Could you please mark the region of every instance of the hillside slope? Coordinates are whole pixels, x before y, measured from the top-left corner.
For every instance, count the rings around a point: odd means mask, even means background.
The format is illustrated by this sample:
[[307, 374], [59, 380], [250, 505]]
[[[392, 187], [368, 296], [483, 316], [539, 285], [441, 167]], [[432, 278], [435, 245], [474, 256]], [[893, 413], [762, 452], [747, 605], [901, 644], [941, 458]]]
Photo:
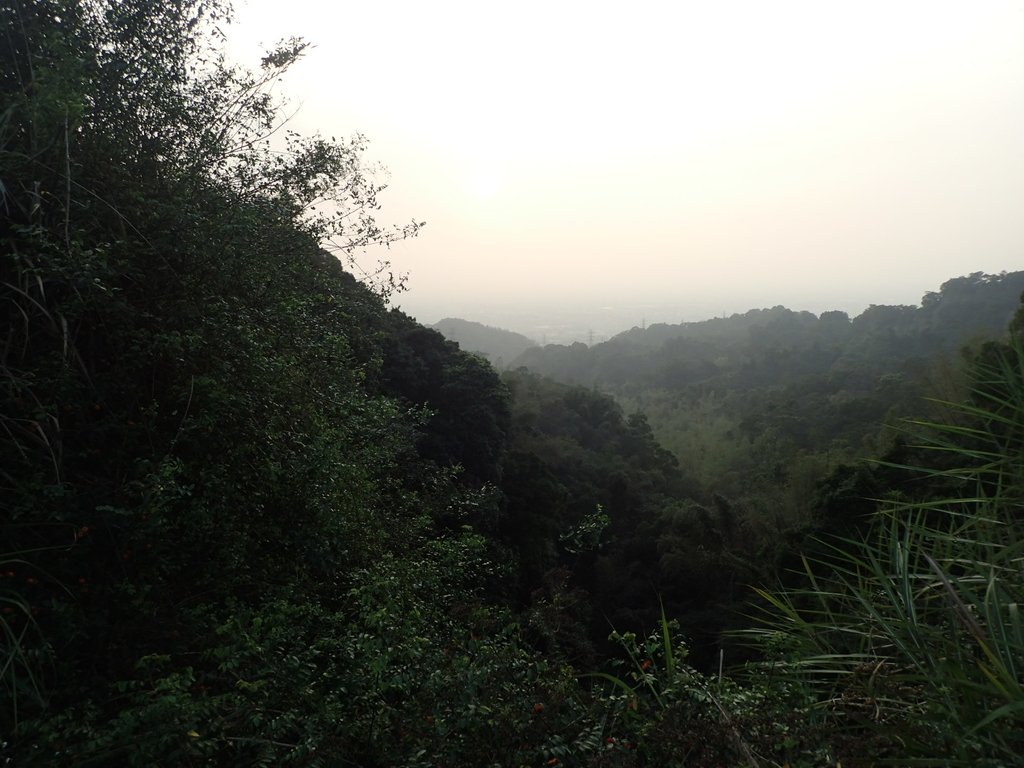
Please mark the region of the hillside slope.
[[446, 318], [430, 326], [443, 334], [446, 338], [459, 344], [461, 348], [467, 351], [482, 355], [498, 368], [503, 368], [528, 349], [537, 346], [535, 342], [522, 334], [456, 318]]

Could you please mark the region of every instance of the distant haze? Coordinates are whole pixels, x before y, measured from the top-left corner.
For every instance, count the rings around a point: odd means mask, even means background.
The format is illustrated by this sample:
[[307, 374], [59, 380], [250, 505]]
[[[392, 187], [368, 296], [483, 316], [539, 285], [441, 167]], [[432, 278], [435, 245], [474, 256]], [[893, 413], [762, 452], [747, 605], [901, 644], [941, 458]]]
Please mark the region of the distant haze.
[[242, 3], [228, 38], [235, 60], [255, 67], [262, 42], [300, 35], [317, 45], [287, 76], [282, 90], [300, 108], [292, 127], [341, 137], [359, 131], [371, 139], [370, 157], [391, 169], [390, 187], [382, 198], [381, 222], [427, 221], [420, 237], [382, 254], [410, 279], [399, 305], [426, 323], [451, 315], [516, 330], [540, 340], [544, 324], [604, 335], [645, 322], [679, 322], [780, 304], [816, 312], [836, 308], [855, 314], [871, 303], [914, 303], [951, 276], [1024, 268], [1024, 4], [1017, 2], [741, 2], [526, 0], [516, 3], [378, 1], [348, 4], [306, 0]]

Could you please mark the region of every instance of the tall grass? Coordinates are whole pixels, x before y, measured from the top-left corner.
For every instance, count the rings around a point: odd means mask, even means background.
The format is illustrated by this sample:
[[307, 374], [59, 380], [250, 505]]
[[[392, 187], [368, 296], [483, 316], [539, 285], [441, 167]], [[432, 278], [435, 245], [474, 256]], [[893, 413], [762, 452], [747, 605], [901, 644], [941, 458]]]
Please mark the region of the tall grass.
[[973, 387], [966, 403], [946, 404], [946, 418], [932, 422], [908, 422], [907, 430], [928, 460], [907, 469], [921, 474], [923, 489], [954, 489], [927, 500], [881, 502], [872, 531], [863, 539], [828, 541], [823, 555], [804, 561], [807, 587], [776, 592], [759, 591], [767, 607], [761, 626], [752, 633], [763, 643], [781, 651], [773, 672], [803, 686], [812, 708], [847, 745], [861, 745], [862, 761], [938, 766], [1018, 764], [1024, 751], [1024, 452], [1024, 348], [1019, 340], [1007, 345], [988, 345], [974, 363]]

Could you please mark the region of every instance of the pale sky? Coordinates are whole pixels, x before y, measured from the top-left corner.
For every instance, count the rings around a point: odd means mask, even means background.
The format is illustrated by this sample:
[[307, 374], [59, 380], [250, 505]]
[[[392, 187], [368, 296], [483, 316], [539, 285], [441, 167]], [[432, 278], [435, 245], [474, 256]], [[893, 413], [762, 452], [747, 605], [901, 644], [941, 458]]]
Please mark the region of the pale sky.
[[781, 303], [796, 309], [861, 311], [868, 303], [914, 303], [950, 276], [1024, 269], [1024, 2], [702, 0], [609, 2], [574, 0], [498, 2], [374, 0], [346, 3], [306, 0], [240, 0], [229, 32], [231, 58], [255, 69], [261, 51], [283, 37], [302, 36], [315, 46], [286, 76], [281, 90], [299, 110], [292, 128], [342, 137], [359, 131], [371, 140], [367, 158], [387, 166], [391, 175], [380, 222], [427, 221], [419, 237], [383, 255], [408, 276], [410, 289], [395, 302], [425, 323], [453, 315], [527, 332], [525, 316], [536, 326], [560, 323], [548, 306], [596, 316], [582, 322], [604, 333], [648, 321], [679, 322]]

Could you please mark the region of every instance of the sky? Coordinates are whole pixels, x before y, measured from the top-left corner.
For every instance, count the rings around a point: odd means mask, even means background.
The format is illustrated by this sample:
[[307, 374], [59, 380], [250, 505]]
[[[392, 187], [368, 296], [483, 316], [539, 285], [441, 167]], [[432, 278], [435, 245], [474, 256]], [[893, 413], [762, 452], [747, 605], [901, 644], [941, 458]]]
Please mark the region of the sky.
[[953, 276], [1024, 269], [1024, 2], [884, 0], [661, 1], [521, 0], [516, 2], [372, 0], [349, 3], [320, 0], [236, 0], [235, 22], [227, 32], [231, 59], [255, 69], [261, 52], [283, 37], [300, 36], [313, 45], [280, 84], [299, 132], [368, 136], [367, 158], [389, 170], [379, 222], [426, 221], [419, 237], [364, 259], [386, 258], [408, 278], [408, 290], [394, 302], [424, 323], [453, 315], [561, 341], [566, 334], [601, 338], [641, 323], [695, 320], [779, 304], [815, 312], [838, 308], [855, 314], [870, 304], [912, 304]]

